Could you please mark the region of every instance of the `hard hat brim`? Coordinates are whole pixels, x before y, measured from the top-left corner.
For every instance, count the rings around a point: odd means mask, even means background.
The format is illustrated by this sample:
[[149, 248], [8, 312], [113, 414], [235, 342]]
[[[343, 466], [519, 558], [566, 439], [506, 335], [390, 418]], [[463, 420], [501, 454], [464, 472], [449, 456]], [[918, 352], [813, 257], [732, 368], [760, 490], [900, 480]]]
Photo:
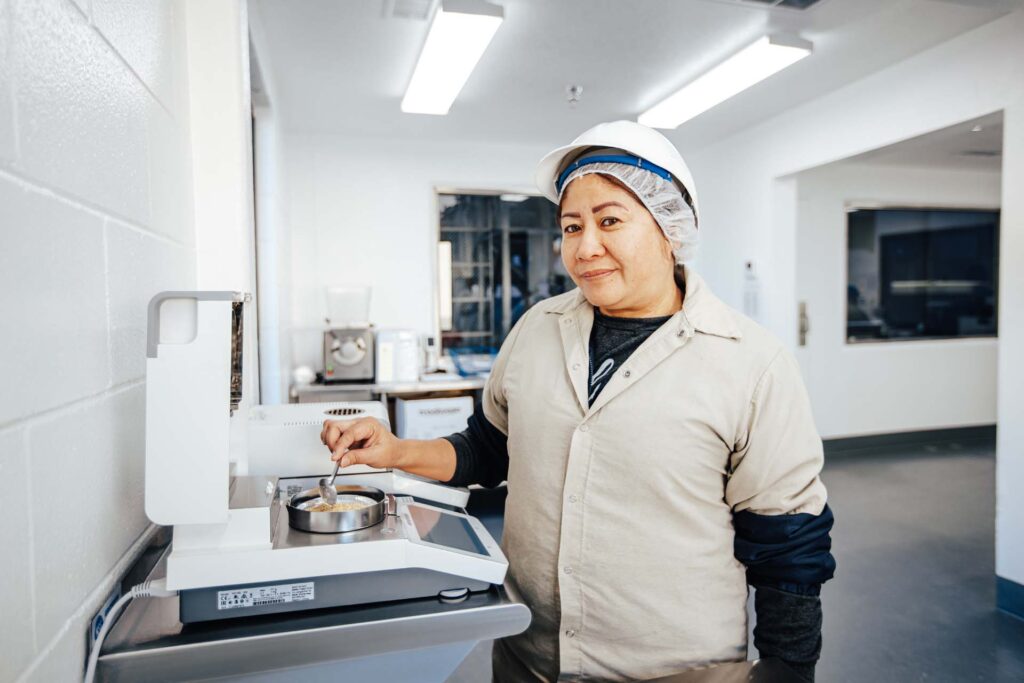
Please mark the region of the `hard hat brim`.
[[557, 176], [566, 158], [578, 152], [593, 146], [589, 144], [570, 144], [555, 149], [542, 158], [535, 171], [535, 183], [543, 195], [554, 203], [558, 205], [559, 199], [556, 187]]

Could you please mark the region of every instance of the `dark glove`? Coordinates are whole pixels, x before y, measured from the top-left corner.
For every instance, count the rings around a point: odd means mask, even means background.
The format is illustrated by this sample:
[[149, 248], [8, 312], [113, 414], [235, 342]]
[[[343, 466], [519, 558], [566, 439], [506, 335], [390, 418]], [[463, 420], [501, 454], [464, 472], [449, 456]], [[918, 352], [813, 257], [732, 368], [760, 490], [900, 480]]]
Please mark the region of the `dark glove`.
[[813, 683], [815, 666], [820, 655], [822, 616], [820, 598], [816, 595], [802, 595], [765, 586], [756, 586], [755, 599], [756, 624], [754, 630], [754, 644], [762, 658], [773, 657], [780, 659], [806, 681]]
[[816, 662], [806, 663], [801, 663], [788, 661], [784, 661], [785, 664], [804, 681], [808, 683], [814, 683], [815, 677]]

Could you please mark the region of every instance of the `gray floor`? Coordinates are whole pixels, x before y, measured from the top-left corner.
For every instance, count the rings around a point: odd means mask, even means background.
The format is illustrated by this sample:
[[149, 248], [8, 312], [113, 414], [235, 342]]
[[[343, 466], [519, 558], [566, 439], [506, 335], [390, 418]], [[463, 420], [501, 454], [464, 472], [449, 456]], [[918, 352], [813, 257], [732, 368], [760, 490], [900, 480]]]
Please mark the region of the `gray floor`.
[[[824, 650], [816, 672], [818, 682], [902, 682], [1024, 681], [1024, 622], [994, 610], [994, 449], [990, 441], [940, 442], [920, 446], [879, 449], [829, 457], [824, 476], [837, 522], [832, 536], [838, 567], [836, 578], [823, 589], [824, 619]], [[490, 680], [489, 643], [481, 643], [450, 678], [448, 683], [477, 683]], [[496, 536], [500, 533], [500, 498], [485, 492], [471, 504]]]

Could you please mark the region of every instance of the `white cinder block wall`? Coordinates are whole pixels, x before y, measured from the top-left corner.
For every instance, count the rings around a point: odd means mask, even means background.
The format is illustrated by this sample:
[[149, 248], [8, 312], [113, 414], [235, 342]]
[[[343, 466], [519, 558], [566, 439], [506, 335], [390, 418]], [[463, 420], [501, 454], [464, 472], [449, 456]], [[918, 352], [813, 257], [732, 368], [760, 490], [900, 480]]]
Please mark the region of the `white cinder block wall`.
[[[143, 510], [145, 305], [155, 291], [194, 286], [195, 256], [183, 5], [170, 0], [140, 3], [119, 0], [0, 0], [0, 378], [0, 479], [5, 493], [0, 499], [0, 680], [73, 681], [82, 675], [87, 623], [123, 569], [121, 560], [149, 526]], [[61, 506], [41, 493], [53, 477], [65, 484]]]

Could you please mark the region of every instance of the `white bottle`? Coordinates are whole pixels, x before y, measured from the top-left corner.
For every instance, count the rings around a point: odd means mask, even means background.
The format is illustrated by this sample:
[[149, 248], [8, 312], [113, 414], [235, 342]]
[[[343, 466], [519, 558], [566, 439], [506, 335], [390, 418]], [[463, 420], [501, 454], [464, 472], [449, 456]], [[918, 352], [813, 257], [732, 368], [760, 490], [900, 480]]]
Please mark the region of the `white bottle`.
[[415, 382], [419, 380], [419, 367], [420, 363], [418, 339], [416, 333], [410, 330], [396, 329], [385, 329], [377, 331], [376, 346], [376, 383], [405, 382]]

